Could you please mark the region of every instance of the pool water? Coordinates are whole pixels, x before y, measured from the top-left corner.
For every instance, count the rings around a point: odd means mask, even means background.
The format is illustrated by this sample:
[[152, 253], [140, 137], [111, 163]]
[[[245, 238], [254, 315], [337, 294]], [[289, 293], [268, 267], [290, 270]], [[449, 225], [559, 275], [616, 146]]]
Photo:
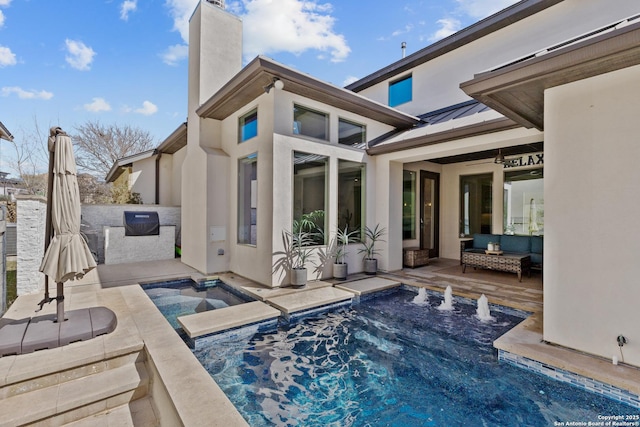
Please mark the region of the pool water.
[[202, 349], [194, 350], [195, 355], [224, 391], [251, 426], [514, 426], [542, 426], [571, 421], [580, 422], [599, 421], [598, 416], [637, 413], [636, 409], [614, 401], [499, 362], [491, 342], [521, 321], [522, 317], [495, 311], [490, 312], [495, 320], [482, 322], [475, 317], [476, 307], [456, 297], [453, 311], [437, 311], [441, 299], [432, 295], [426, 307], [412, 303], [416, 293], [406, 290], [396, 292], [360, 303], [352, 308], [304, 319], [295, 324], [284, 325], [269, 333], [254, 333], [255, 329], [248, 328]]
[[141, 285], [143, 289], [174, 329], [181, 330], [177, 317], [212, 310], [219, 309], [252, 301], [252, 299], [240, 294], [219, 280], [202, 282], [196, 282], [190, 279], [178, 280]]

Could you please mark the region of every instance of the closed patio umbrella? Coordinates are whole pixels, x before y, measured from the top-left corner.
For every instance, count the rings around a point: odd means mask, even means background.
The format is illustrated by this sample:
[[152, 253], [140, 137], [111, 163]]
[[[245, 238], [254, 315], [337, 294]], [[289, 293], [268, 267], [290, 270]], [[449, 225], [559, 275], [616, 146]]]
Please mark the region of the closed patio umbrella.
[[[64, 321], [64, 300], [63, 285], [66, 281], [82, 277], [97, 265], [84, 239], [80, 234], [81, 212], [76, 166], [71, 139], [61, 128], [55, 127], [50, 129], [49, 143], [51, 176], [49, 178], [53, 183], [49, 185], [48, 204], [53, 234], [45, 253], [41, 266], [40, 271], [57, 283], [57, 322]], [[48, 287], [44, 298], [48, 300]]]

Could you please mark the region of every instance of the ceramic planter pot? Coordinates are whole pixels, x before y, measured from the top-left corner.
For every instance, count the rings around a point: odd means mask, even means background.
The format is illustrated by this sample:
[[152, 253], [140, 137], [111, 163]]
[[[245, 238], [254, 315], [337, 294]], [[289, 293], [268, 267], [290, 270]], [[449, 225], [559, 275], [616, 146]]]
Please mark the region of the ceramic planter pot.
[[292, 287], [302, 287], [306, 285], [307, 281], [307, 268], [295, 268], [291, 270], [291, 277], [290, 282]]
[[335, 279], [342, 280], [346, 280], [348, 273], [348, 264], [346, 263], [334, 263], [333, 266], [333, 276]]
[[371, 275], [376, 275], [377, 271], [377, 259], [373, 258], [366, 258], [364, 261], [364, 270], [366, 274]]

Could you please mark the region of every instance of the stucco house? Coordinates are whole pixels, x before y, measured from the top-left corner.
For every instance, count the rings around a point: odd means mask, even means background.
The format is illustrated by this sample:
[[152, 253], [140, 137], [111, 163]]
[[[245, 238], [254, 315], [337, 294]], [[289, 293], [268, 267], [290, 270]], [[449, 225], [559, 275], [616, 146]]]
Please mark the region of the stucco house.
[[[544, 340], [606, 358], [615, 352], [617, 335], [626, 335], [625, 362], [640, 367], [640, 312], [636, 308], [640, 293], [633, 265], [640, 248], [638, 184], [640, 172], [632, 163], [640, 154], [635, 121], [640, 109], [640, 8], [635, 0], [524, 0], [363, 78], [343, 89], [261, 56], [242, 66], [242, 21], [222, 9], [201, 0], [190, 21], [188, 119], [154, 151], [118, 162], [132, 170], [145, 202], [179, 204], [182, 208], [182, 261], [204, 273], [230, 271], [272, 287], [288, 285], [288, 278], [273, 273], [274, 252], [282, 249], [281, 233], [304, 216], [321, 210], [326, 240], [317, 244], [321, 249], [337, 228], [381, 225], [387, 232], [379, 258], [380, 270], [395, 271], [403, 267], [403, 249], [416, 247], [428, 250], [430, 257], [459, 258], [461, 241], [477, 233], [544, 235]], [[362, 271], [362, 262], [355, 245], [348, 255], [349, 271]]]

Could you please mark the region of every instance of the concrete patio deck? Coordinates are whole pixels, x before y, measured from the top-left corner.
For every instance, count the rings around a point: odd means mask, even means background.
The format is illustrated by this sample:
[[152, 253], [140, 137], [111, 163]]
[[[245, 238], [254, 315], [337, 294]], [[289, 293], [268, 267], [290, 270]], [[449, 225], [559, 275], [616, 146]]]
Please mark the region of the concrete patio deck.
[[[42, 425], [58, 425], [74, 422], [78, 425], [109, 425], [109, 412], [117, 415], [124, 425], [243, 425], [244, 421], [226, 397], [137, 284], [191, 277], [196, 280], [205, 277], [177, 260], [117, 265], [101, 265], [84, 278], [65, 287], [67, 310], [98, 305], [109, 307], [118, 315], [118, 326], [112, 334], [54, 349], [24, 355], [0, 357], [0, 412], [29, 411], [13, 405], [18, 401], [31, 402], [31, 393], [40, 400], [42, 395], [51, 395], [50, 414], [57, 422]], [[495, 342], [496, 347], [640, 394], [640, 369], [622, 364], [615, 366], [603, 359], [544, 343], [542, 339], [542, 280], [539, 274], [524, 278], [520, 284], [516, 276], [498, 272], [469, 270], [463, 275], [457, 260], [435, 259], [428, 266], [372, 276], [352, 274], [347, 281], [312, 281], [303, 289], [286, 288], [270, 289], [230, 273], [219, 275], [225, 283], [253, 296], [261, 303], [260, 316], [270, 317], [350, 298], [359, 294], [405, 284], [443, 292], [447, 285], [452, 285], [454, 295], [477, 299], [483, 292], [491, 302], [532, 312], [532, 316]], [[108, 370], [107, 366], [122, 366], [126, 357], [131, 358], [140, 376], [130, 392], [113, 391], [118, 396], [97, 405], [101, 410], [88, 413], [86, 407], [91, 405], [80, 400], [80, 409], [67, 409], [60, 394], [64, 387], [62, 378], [68, 376], [76, 379], [83, 372]], [[46, 306], [42, 313], [34, 313], [41, 295], [19, 297], [3, 318], [2, 322], [54, 312], [54, 304]], [[209, 333], [224, 329], [224, 319], [208, 319], [208, 316], [225, 316], [223, 310], [199, 314], [205, 317], [188, 319], [195, 333]], [[251, 322], [256, 314], [247, 304], [245, 314], [233, 313], [233, 326]], [[34, 421], [48, 418], [37, 414], [30, 418]], [[0, 425], [20, 425], [12, 419], [8, 423], [3, 421]], [[17, 388], [28, 391], [15, 398]]]

